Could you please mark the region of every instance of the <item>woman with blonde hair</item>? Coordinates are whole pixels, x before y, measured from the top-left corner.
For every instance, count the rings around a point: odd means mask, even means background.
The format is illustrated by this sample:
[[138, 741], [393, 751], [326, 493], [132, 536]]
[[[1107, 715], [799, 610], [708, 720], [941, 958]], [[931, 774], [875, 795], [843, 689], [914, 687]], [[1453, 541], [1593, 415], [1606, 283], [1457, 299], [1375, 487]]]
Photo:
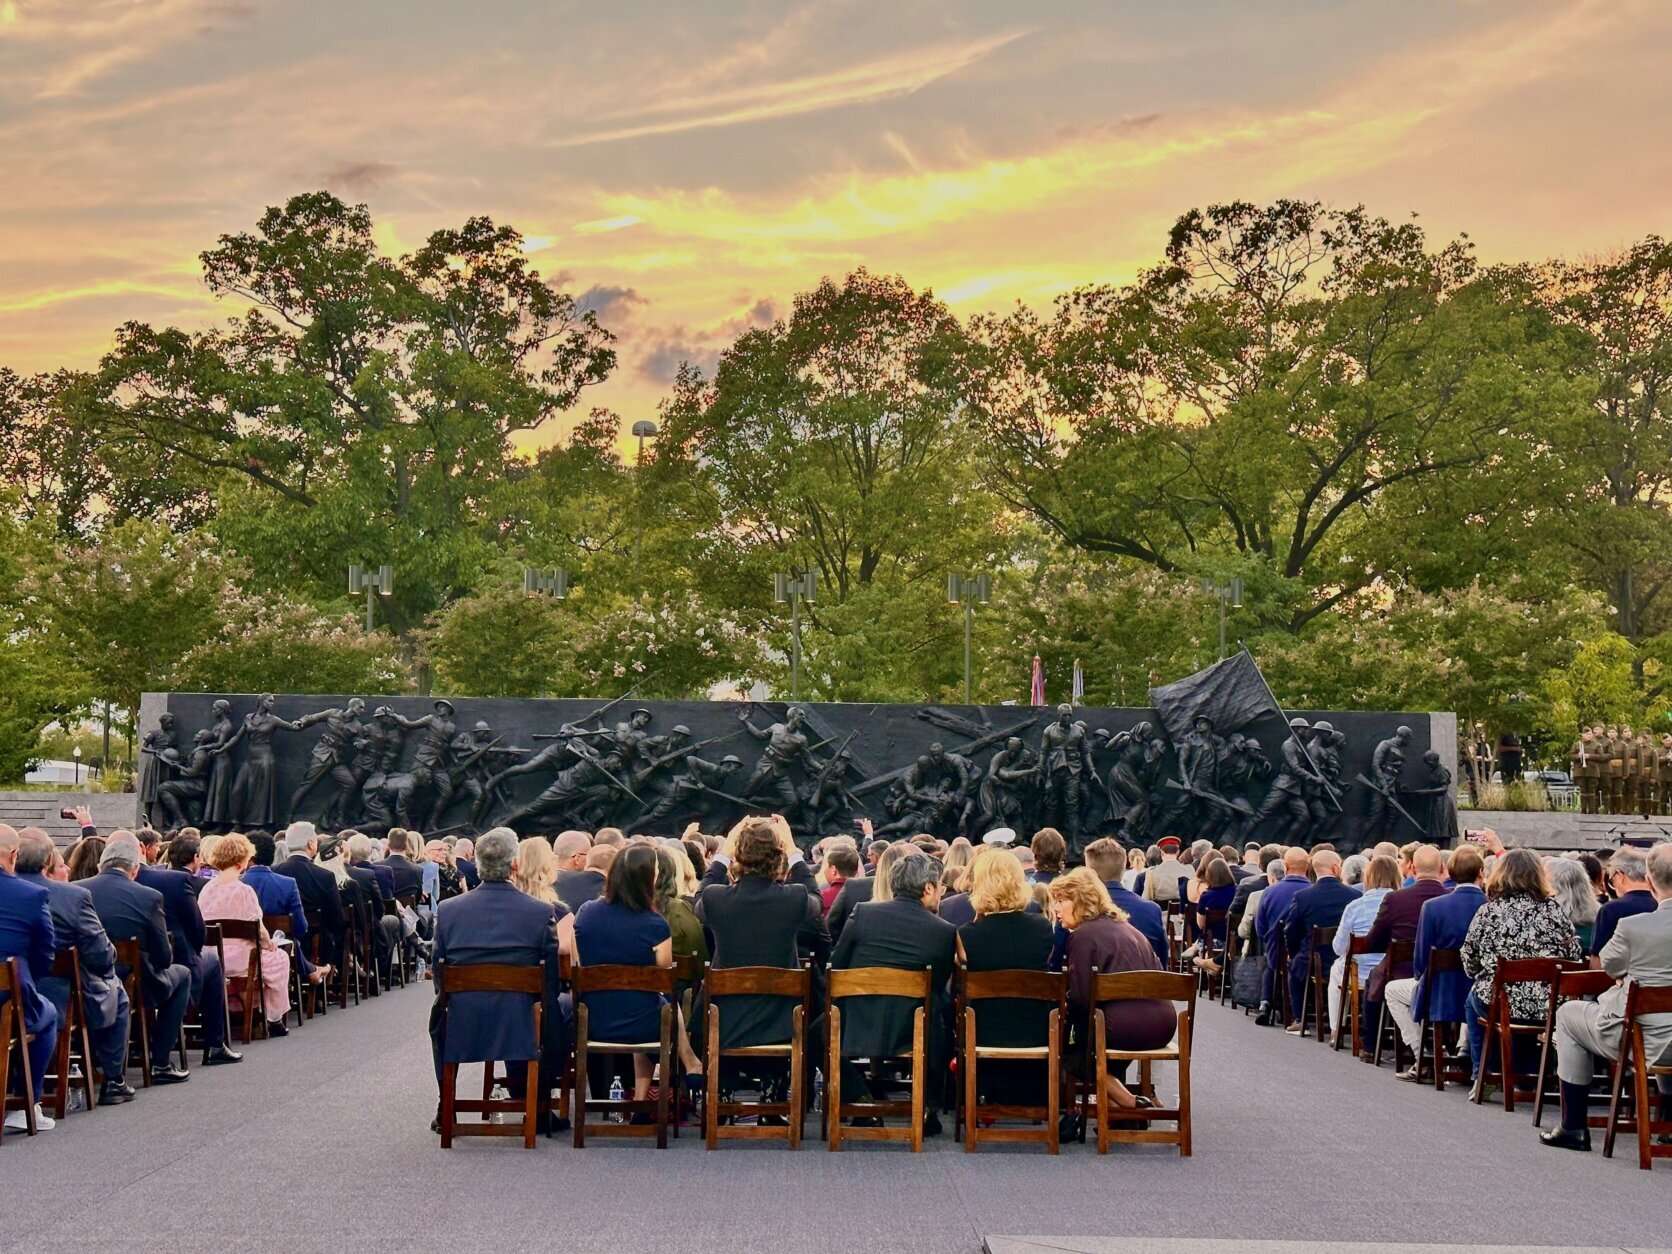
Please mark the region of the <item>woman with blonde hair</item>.
[[[1109, 1048], [1127, 1050], [1161, 1049], [1171, 1041], [1177, 1027], [1177, 1015], [1172, 1002], [1152, 999], [1126, 1000], [1095, 1005], [1092, 1000], [1096, 975], [1162, 969], [1150, 942], [1129, 922], [1126, 914], [1113, 905], [1105, 886], [1089, 868], [1079, 867], [1055, 879], [1046, 887], [1058, 921], [1069, 932], [1066, 954], [1070, 1008], [1077, 1013], [1080, 1049], [1069, 1048], [1069, 1058], [1082, 1057], [1092, 1013], [1104, 1013]], [[1109, 1077], [1105, 1097], [1117, 1107], [1131, 1109], [1147, 1103], [1124, 1087], [1126, 1065], [1120, 1062]]]
[[[205, 923], [227, 920], [262, 922], [263, 912], [255, 891], [242, 881], [241, 873], [249, 868], [255, 851], [250, 840], [239, 832], [220, 837], [210, 849], [209, 863], [217, 873], [214, 879], [204, 885], [198, 896], [198, 905]], [[257, 962], [262, 992], [262, 1007], [270, 1036], [286, 1036], [285, 1018], [290, 1008], [291, 955], [276, 945], [263, 924], [258, 946], [243, 940], [222, 940], [226, 976], [245, 977], [252, 961]]]
[[552, 907], [556, 926], [560, 952], [573, 959], [575, 953], [574, 936], [575, 917], [561, 901], [554, 888], [558, 867], [552, 845], [543, 836], [529, 836], [519, 842], [511, 881], [519, 891]]
[[1135, 847], [1128, 852], [1126, 862], [1126, 870], [1121, 877], [1122, 887], [1129, 891], [1135, 891], [1135, 887], [1139, 877], [1143, 875], [1147, 869], [1147, 859], [1143, 849]]
[[944, 892], [968, 892], [968, 885], [963, 873], [972, 863], [976, 854], [974, 847], [967, 838], [961, 836], [952, 841], [943, 860], [942, 888]]

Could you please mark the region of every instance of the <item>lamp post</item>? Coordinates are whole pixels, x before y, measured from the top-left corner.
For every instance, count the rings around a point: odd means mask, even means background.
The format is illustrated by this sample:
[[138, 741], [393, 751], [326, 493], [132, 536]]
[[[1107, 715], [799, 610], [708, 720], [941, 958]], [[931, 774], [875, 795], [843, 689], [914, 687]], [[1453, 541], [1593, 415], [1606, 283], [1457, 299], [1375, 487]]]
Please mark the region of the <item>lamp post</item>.
[[75, 745], [72, 749], [72, 757], [74, 761], [74, 785], [79, 788], [80, 780], [80, 768], [82, 755], [82, 751], [79, 745]]
[[384, 564], [374, 570], [352, 563], [348, 568], [348, 586], [350, 594], [357, 594], [363, 591], [366, 595], [366, 631], [373, 631], [376, 597], [379, 592], [388, 596], [392, 591], [392, 567]]
[[814, 601], [816, 591], [816, 574], [812, 569], [774, 575], [775, 600], [779, 603], [788, 603], [791, 609], [792, 631], [792, 676], [791, 701], [799, 700], [799, 677], [801, 661], [801, 650], [799, 609], [802, 601]]
[[[639, 487], [646, 440], [657, 436], [660, 430], [654, 421], [642, 419], [632, 424], [631, 433], [637, 440], [637, 450], [635, 464], [635, 497]], [[637, 500], [635, 510], [635, 533], [633, 557], [635, 598], [639, 590], [639, 572], [643, 532], [643, 501]]]
[[950, 573], [947, 585], [947, 600], [953, 604], [962, 603], [965, 613], [964, 686], [964, 700], [966, 705], [972, 704], [972, 649], [974, 610], [978, 602], [984, 604], [990, 602], [990, 577], [986, 574], [970, 577]]
[[1212, 579], [1203, 579], [1202, 584], [1203, 593], [1217, 598], [1219, 608], [1219, 661], [1225, 661], [1227, 654], [1228, 610], [1243, 608], [1243, 579], [1239, 576], [1231, 579], [1228, 585], [1217, 585]]
[[523, 572], [523, 591], [529, 595], [545, 595], [560, 600], [567, 598], [569, 586], [568, 572], [563, 568], [539, 569], [525, 566]]

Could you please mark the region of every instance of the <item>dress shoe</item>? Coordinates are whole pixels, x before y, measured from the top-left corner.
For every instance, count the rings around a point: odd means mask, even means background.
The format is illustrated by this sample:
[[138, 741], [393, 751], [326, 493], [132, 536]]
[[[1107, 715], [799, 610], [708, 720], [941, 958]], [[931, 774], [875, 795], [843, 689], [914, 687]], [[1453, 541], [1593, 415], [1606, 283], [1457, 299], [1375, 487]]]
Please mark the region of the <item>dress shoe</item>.
[[282, 1019], [275, 1021], [269, 1021], [267, 1025], [267, 1030], [269, 1038], [280, 1038], [288, 1036], [288, 1028], [284, 1020]]
[[923, 1124], [923, 1134], [928, 1137], [939, 1136], [943, 1130], [941, 1121], [935, 1112], [929, 1112], [925, 1116]]
[[206, 1051], [203, 1063], [208, 1066], [237, 1064], [242, 1061], [242, 1054], [233, 1051], [224, 1044], [211, 1047]]
[[856, 1128], [879, 1128], [884, 1126], [883, 1121], [880, 1117], [867, 1116], [850, 1118], [849, 1126]]
[[1539, 1138], [1542, 1144], [1552, 1147], [1587, 1152], [1591, 1150], [1591, 1140], [1589, 1130], [1571, 1130], [1560, 1126], [1541, 1133]]
[[152, 1066], [150, 1073], [150, 1078], [153, 1085], [183, 1083], [189, 1080], [190, 1072], [169, 1063], [161, 1066]]
[[1258, 1026], [1269, 1026], [1272, 1022], [1271, 1012], [1269, 1005], [1262, 1003], [1255, 1017], [1255, 1024]]
[[97, 1105], [102, 1106], [122, 1104], [133, 1100], [137, 1091], [122, 1079], [109, 1079], [102, 1084], [98, 1094]]

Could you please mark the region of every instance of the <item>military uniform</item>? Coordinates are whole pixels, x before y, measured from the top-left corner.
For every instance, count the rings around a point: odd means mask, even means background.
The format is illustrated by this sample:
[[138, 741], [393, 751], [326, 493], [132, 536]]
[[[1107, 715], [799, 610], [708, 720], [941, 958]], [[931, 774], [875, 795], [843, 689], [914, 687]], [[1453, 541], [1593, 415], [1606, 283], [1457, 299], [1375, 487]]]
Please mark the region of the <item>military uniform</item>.
[[1659, 810], [1663, 813], [1668, 809], [1668, 800], [1672, 798], [1672, 735], [1665, 735], [1662, 739], [1658, 755]]
[[1625, 744], [1619, 737], [1618, 729], [1609, 729], [1606, 739], [1601, 743], [1604, 757], [1602, 775], [1602, 803], [1604, 812], [1610, 814], [1622, 814], [1624, 779], [1624, 758]]
[[1639, 733], [1637, 741], [1638, 787], [1637, 806], [1635, 812], [1647, 817], [1655, 813], [1658, 807], [1660, 778], [1659, 760], [1652, 734], [1646, 729]]
[[1570, 754], [1570, 772], [1579, 791], [1581, 813], [1594, 814], [1599, 812], [1599, 789], [1602, 767], [1599, 755], [1601, 749], [1588, 730], [1575, 742]]

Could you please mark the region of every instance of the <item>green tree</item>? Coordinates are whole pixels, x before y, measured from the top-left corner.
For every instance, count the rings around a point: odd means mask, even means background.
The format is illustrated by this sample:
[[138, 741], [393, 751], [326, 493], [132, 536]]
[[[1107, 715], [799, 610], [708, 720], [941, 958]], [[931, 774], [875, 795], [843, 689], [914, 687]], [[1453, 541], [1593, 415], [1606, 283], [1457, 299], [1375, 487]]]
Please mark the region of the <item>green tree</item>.
[[278, 594], [260, 596], [234, 591], [221, 605], [220, 628], [183, 654], [169, 677], [170, 688], [183, 691], [397, 694], [410, 690], [411, 680], [397, 643], [384, 632], [367, 633], [353, 616], [334, 616]]

